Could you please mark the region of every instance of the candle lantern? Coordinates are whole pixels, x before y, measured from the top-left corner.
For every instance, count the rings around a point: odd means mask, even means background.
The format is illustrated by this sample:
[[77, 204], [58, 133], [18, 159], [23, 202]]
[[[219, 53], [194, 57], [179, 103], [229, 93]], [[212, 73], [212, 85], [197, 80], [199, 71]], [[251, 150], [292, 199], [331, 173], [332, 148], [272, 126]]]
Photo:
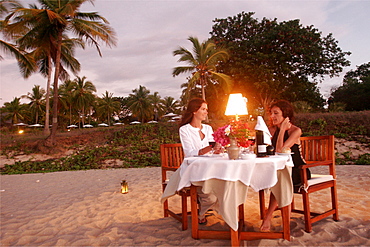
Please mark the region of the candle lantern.
[[121, 183], [121, 193], [124, 194], [128, 193], [128, 182], [125, 180], [124, 179]]

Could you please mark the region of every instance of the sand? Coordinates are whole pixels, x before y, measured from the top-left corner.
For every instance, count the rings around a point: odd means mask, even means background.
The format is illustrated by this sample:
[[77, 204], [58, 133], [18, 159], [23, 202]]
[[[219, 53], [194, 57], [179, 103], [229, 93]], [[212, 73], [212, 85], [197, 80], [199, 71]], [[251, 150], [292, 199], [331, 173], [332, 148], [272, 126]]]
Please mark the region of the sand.
[[[227, 240], [194, 240], [191, 236], [191, 230], [181, 231], [181, 223], [170, 217], [164, 219], [161, 201], [160, 167], [148, 168], [116, 169], [60, 172], [41, 174], [7, 175], [0, 176], [1, 182], [0, 194], [1, 198], [1, 246], [196, 246], [200, 245], [213, 246], [227, 246], [231, 243]], [[292, 213], [291, 224], [292, 241], [281, 240], [268, 240], [244, 241], [240, 244], [247, 246], [326, 246], [370, 246], [370, 183], [369, 166], [337, 166], [340, 221], [336, 222], [328, 218], [314, 224], [312, 233], [305, 233], [302, 215]], [[249, 189], [245, 213], [248, 227], [257, 230], [260, 224], [258, 209], [258, 193]], [[312, 201], [312, 207], [321, 210], [329, 203], [329, 191], [319, 192]], [[220, 216], [216, 214], [208, 218], [209, 228], [213, 225], [226, 228]], [[120, 181], [126, 179], [129, 184], [129, 194], [119, 193]], [[273, 223], [273, 229], [280, 229], [280, 213], [276, 211]], [[176, 195], [170, 201], [180, 209], [179, 199]], [[296, 195], [296, 204], [299, 204], [300, 195]]]

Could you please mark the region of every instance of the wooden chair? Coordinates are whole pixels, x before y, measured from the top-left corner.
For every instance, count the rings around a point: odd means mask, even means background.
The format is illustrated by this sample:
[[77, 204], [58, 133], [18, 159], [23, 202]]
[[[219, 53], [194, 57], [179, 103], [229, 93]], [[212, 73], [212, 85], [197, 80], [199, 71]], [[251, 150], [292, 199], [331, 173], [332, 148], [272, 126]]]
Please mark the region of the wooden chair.
[[[294, 187], [294, 193], [301, 194], [303, 201], [303, 210], [296, 209], [294, 205], [294, 199], [292, 205], [292, 212], [304, 214], [305, 228], [306, 232], [312, 232], [312, 224], [331, 215], [335, 221], [339, 220], [337, 191], [336, 182], [335, 162], [334, 139], [334, 135], [329, 136], [321, 136], [301, 137], [301, 147], [302, 155], [306, 162], [306, 165], [301, 166], [302, 187]], [[331, 207], [329, 210], [322, 213], [311, 212], [309, 195], [314, 192], [325, 189], [330, 188], [331, 196]], [[328, 166], [328, 175], [312, 174], [311, 179], [307, 179], [307, 168], [317, 167], [318, 166]], [[264, 192], [260, 190], [260, 203], [261, 217], [264, 218], [265, 211]]]
[[[184, 154], [181, 143], [174, 144], [161, 144], [160, 147], [161, 160], [162, 178], [162, 186], [164, 192], [168, 181], [167, 176], [167, 171], [176, 171], [180, 166], [184, 158]], [[171, 216], [178, 220], [182, 223], [182, 230], [186, 230], [188, 227], [188, 214], [191, 214], [187, 210], [187, 197], [190, 196], [190, 189], [184, 189], [176, 193], [181, 197], [182, 210], [181, 213], [176, 213], [169, 209], [169, 204], [167, 199], [163, 204], [164, 210], [164, 217], [168, 217]]]

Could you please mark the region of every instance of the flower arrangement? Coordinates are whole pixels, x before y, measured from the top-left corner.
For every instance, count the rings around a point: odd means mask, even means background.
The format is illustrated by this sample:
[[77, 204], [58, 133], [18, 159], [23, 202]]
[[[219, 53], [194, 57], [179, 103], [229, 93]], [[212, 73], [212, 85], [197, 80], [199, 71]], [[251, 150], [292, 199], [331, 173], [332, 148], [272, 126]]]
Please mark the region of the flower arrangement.
[[254, 142], [248, 140], [250, 133], [250, 129], [247, 123], [243, 123], [239, 121], [232, 120], [229, 124], [219, 128], [213, 133], [214, 140], [219, 143], [223, 146], [230, 144], [230, 138], [234, 138], [237, 140], [238, 146], [244, 147], [248, 147]]

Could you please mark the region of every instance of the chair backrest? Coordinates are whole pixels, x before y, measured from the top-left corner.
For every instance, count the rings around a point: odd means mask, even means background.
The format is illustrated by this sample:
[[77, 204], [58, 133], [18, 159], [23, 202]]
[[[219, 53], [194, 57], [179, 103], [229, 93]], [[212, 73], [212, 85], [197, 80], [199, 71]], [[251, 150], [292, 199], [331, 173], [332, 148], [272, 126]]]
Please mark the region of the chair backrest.
[[321, 161], [333, 161], [334, 164], [335, 162], [334, 141], [334, 137], [333, 135], [329, 135], [327, 136], [316, 136], [302, 137], [300, 138], [301, 142], [301, 147], [302, 155], [305, 160], [307, 164], [313, 163]]
[[167, 178], [167, 171], [176, 171], [180, 166], [181, 165], [184, 158], [184, 154], [181, 143], [176, 143], [174, 144], [161, 144], [160, 147], [161, 160], [162, 174], [162, 182], [164, 182]]

